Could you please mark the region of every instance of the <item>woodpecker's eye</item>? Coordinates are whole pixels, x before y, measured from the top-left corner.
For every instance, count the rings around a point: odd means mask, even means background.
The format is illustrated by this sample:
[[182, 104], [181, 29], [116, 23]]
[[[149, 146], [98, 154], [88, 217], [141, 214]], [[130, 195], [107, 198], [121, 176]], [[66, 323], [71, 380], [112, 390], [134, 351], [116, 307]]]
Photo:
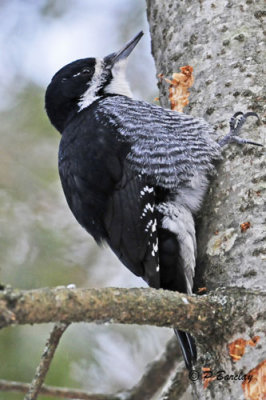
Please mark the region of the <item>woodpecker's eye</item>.
[[80, 77], [89, 77], [91, 74], [90, 70], [86, 69], [83, 70], [77, 73], [72, 76], [73, 78]]
[[80, 73], [80, 74], [82, 77], [86, 77], [90, 75], [90, 71], [86, 69], [84, 71], [83, 69]]

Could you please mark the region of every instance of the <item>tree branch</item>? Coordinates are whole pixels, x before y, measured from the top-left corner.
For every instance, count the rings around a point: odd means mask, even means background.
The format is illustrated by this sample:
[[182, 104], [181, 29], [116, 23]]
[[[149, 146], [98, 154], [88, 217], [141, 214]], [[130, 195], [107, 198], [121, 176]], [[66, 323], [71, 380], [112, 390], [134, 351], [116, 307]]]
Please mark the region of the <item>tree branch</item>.
[[[114, 394], [91, 394], [83, 391], [66, 388], [62, 388], [47, 386], [44, 385], [38, 389], [38, 393], [60, 398], [88, 400], [118, 400], [122, 399], [127, 400], [150, 400], [167, 381], [171, 372], [175, 367], [181, 355], [175, 335], [168, 343], [165, 351], [160, 358], [149, 365], [146, 372], [137, 385], [127, 392]], [[31, 385], [25, 383], [0, 380], [0, 391], [6, 391], [24, 393], [29, 392]], [[55, 335], [55, 327], [52, 332], [50, 338]], [[63, 333], [61, 328], [60, 334]]]
[[41, 361], [36, 370], [35, 375], [33, 379], [29, 388], [28, 392], [25, 397], [25, 400], [33, 400], [37, 399], [37, 397], [40, 391], [48, 371], [55, 352], [61, 338], [63, 334], [69, 325], [68, 323], [56, 323], [48, 339], [41, 357]]
[[181, 397], [187, 389], [188, 387], [190, 382], [188, 376], [188, 372], [183, 363], [179, 365], [175, 374], [168, 389], [164, 394], [162, 398], [162, 400], [175, 400], [181, 398]]
[[[16, 324], [26, 324], [55, 322], [59, 321], [68, 323], [73, 322], [119, 323], [128, 324], [151, 325], [169, 327], [176, 327], [182, 330], [189, 331], [197, 338], [204, 337], [212, 337], [216, 341], [246, 328], [245, 321], [249, 320], [249, 327], [258, 321], [262, 321], [262, 313], [265, 309], [266, 292], [241, 288], [234, 288], [220, 289], [203, 296], [190, 296], [174, 292], [145, 288], [124, 289], [118, 288], [92, 289], [48, 288], [25, 291], [14, 290], [9, 287], [0, 293], [0, 328]], [[239, 309], [244, 309], [246, 313], [239, 313]]]
[[157, 360], [153, 362], [149, 365], [147, 370], [137, 385], [130, 390], [129, 395], [125, 400], [150, 400], [167, 381], [171, 372], [176, 365], [181, 355], [180, 349], [175, 335], [167, 344], [166, 349], [162, 356]]
[[[67, 399], [92, 400], [121, 400], [121, 397], [117, 395], [99, 394], [91, 394], [84, 391], [66, 388], [62, 388], [43, 385], [40, 390], [39, 393], [43, 395], [60, 398]], [[10, 392], [27, 393], [30, 387], [30, 384], [19, 382], [0, 380], [0, 391]]]

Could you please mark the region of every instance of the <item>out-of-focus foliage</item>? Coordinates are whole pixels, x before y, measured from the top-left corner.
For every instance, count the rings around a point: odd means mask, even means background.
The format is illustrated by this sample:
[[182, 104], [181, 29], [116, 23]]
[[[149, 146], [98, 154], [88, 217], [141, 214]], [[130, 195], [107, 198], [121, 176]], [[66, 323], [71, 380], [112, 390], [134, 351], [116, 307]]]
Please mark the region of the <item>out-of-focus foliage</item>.
[[[36, 1], [10, 0], [0, 2], [0, 44], [4, 51], [0, 73], [1, 110], [0, 119], [0, 282], [26, 289], [75, 283], [78, 287], [129, 286], [145, 285], [124, 268], [108, 249], [99, 249], [90, 237], [76, 222], [67, 207], [60, 184], [57, 169], [57, 154], [60, 135], [51, 127], [44, 110], [44, 96], [45, 86], [57, 68], [50, 59], [57, 48], [58, 58], [63, 64], [72, 60], [60, 53], [62, 46], [61, 37], [69, 38], [68, 30], [81, 23], [85, 30], [84, 15], [87, 19], [86, 31], [78, 39], [77, 47], [91, 34], [90, 29], [97, 13], [109, 14], [112, 21], [112, 45], [116, 42], [118, 47], [144, 26], [144, 3], [133, 0], [126, 2], [117, 0], [103, 8], [103, 2], [63, 1], [40, 0]], [[160, 353], [170, 332], [166, 330], [145, 327], [97, 326], [86, 324], [77, 324], [70, 327], [63, 336], [45, 383], [61, 386], [82, 387], [90, 391], [108, 392], [129, 387], [139, 379], [147, 363]], [[51, 326], [15, 327], [0, 331], [0, 378], [29, 382], [32, 378]], [[153, 72], [146, 65], [151, 65], [150, 56], [141, 43], [138, 55], [130, 65], [130, 79], [137, 95], [146, 99], [154, 97], [154, 87], [148, 88]], [[109, 32], [102, 26], [96, 35], [100, 51], [108, 48]], [[0, 392], [0, 400], [12, 400], [21, 399], [22, 395]], [[49, 39], [59, 31], [59, 40], [56, 35], [49, 48]], [[41, 39], [48, 44], [42, 51]], [[116, 48], [109, 48], [110, 53]]]
[[[0, 211], [1, 224], [0, 243], [1, 281], [20, 288], [36, 288], [46, 286], [64, 285], [74, 282], [78, 286], [82, 286], [87, 280], [87, 275], [92, 264], [90, 260], [97, 249], [90, 238], [76, 225], [67, 209], [61, 192], [57, 170], [57, 151], [59, 136], [52, 131], [43, 109], [43, 89], [29, 84], [17, 97], [10, 109], [1, 114], [1, 126]], [[27, 381], [31, 380], [50, 328], [37, 326], [8, 329], [0, 331], [0, 378]], [[77, 354], [82, 355], [82, 348], [73, 350], [71, 346], [67, 346], [67, 352], [58, 352], [54, 362], [54, 373], [50, 375], [50, 384], [74, 385], [71, 372], [71, 363], [76, 360]], [[8, 399], [22, 398], [12, 394], [5, 394], [3, 398]]]
[[1, 240], [0, 244], [1, 280], [22, 288], [38, 287], [48, 285], [67, 284], [75, 272], [77, 284], [83, 283], [85, 271], [81, 264], [84, 259], [79, 254], [71, 260], [68, 259], [68, 251], [64, 250], [70, 248], [74, 251], [75, 242], [69, 233], [71, 217], [65, 218], [64, 202], [61, 193], [57, 170], [57, 152], [59, 135], [53, 133], [43, 109], [43, 92], [40, 88], [30, 85], [19, 94], [13, 107], [1, 115], [1, 146], [2, 152], [0, 176], [1, 182], [0, 202], [1, 208]]

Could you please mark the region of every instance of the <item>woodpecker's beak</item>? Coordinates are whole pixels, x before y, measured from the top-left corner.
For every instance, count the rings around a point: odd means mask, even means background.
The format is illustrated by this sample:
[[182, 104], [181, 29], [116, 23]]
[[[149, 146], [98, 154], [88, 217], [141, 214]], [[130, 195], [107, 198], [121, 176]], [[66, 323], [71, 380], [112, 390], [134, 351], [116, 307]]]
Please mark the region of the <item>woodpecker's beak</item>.
[[143, 35], [143, 31], [141, 31], [132, 39], [119, 51], [115, 53], [113, 53], [105, 57], [104, 60], [108, 66], [110, 66], [112, 68], [114, 64], [121, 60], [126, 59], [133, 50]]

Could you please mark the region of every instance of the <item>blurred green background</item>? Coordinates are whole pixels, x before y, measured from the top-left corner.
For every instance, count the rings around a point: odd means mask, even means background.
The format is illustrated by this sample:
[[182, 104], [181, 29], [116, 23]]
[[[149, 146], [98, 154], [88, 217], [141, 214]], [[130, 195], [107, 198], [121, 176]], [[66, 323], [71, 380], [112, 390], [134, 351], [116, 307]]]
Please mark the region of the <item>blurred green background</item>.
[[[150, 39], [145, 13], [145, 2], [141, 0], [84, 1], [42, 0], [0, 0], [0, 43], [1, 49], [0, 72], [0, 229], [0, 283], [27, 289], [75, 283], [77, 287], [132, 286], [145, 286], [143, 281], [135, 277], [122, 266], [108, 249], [98, 249], [90, 237], [76, 222], [68, 209], [60, 185], [57, 169], [57, 154], [60, 135], [51, 127], [44, 110], [44, 92], [53, 74], [63, 65], [75, 59], [91, 56], [103, 56], [118, 49], [142, 28], [145, 32], [145, 37], [132, 55], [129, 64], [129, 78], [135, 96], [152, 102], [157, 93], [154, 64], [150, 52]], [[166, 341], [172, 335], [171, 330], [131, 326], [96, 326], [92, 324], [76, 324], [68, 328], [61, 341], [45, 383], [53, 385], [79, 388], [93, 392], [113, 392], [131, 387], [141, 376], [147, 364], [162, 352]], [[0, 379], [30, 382], [52, 325], [11, 327], [0, 331]], [[23, 399], [23, 395], [0, 392], [0, 400], [10, 400]], [[39, 399], [49, 399], [41, 395]]]

